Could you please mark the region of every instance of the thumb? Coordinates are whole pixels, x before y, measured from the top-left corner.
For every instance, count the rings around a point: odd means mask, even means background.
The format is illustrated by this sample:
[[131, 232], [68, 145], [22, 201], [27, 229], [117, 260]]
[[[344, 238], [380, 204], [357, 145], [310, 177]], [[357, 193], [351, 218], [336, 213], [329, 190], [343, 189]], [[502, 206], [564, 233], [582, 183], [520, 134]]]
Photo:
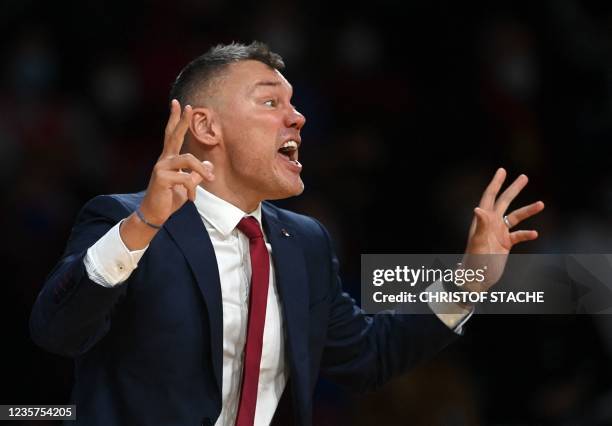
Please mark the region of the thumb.
[[476, 219], [476, 227], [475, 232], [477, 232], [481, 231], [487, 227], [488, 223], [488, 218], [484, 211], [484, 210], [479, 207], [474, 208], [474, 212]]
[[204, 179], [201, 174], [193, 172], [191, 174], [190, 172], [190, 177], [194, 185], [199, 185]]

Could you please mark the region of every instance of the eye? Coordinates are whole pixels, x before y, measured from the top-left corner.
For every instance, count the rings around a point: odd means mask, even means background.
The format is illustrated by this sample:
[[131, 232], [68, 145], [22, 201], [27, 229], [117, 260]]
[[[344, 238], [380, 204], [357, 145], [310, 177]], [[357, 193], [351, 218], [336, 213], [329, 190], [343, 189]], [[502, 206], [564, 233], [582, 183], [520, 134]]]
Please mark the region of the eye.
[[274, 99], [269, 99], [271, 100], [266, 100], [264, 103], [264, 105], [268, 106], [273, 107], [277, 106], [277, 101]]

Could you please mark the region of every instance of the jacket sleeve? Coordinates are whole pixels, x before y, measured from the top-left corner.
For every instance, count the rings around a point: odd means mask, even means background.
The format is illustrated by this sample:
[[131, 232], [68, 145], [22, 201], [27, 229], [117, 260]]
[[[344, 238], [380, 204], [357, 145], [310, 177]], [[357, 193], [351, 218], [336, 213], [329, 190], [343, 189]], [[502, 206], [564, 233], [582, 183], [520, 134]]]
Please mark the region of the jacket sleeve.
[[119, 285], [112, 288], [104, 287], [90, 280], [84, 265], [84, 258], [88, 249], [117, 223], [130, 214], [129, 210], [112, 196], [99, 196], [88, 202], [80, 211], [61, 259], [48, 276], [34, 304], [30, 318], [30, 333], [34, 342], [48, 351], [67, 356], [75, 357], [86, 352], [102, 338], [109, 331], [112, 312], [126, 293], [127, 285]]
[[321, 371], [324, 376], [344, 387], [357, 391], [366, 391], [373, 390], [381, 386], [391, 378], [408, 370], [420, 362], [432, 357], [442, 349], [457, 338], [457, 334], [450, 329], [430, 310], [412, 314], [381, 313], [374, 315], [367, 315], [348, 294], [342, 291], [338, 260], [331, 246], [331, 241], [326, 230], [321, 226], [327, 240], [330, 254], [331, 288], [328, 296], [330, 308], [327, 336], [321, 363]]

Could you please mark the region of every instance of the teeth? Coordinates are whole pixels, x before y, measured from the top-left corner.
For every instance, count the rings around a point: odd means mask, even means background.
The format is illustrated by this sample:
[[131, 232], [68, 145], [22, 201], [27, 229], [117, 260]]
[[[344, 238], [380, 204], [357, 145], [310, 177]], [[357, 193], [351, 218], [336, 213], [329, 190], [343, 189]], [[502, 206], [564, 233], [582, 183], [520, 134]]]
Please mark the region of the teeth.
[[297, 149], [298, 146], [296, 141], [292, 140], [289, 140], [283, 144], [281, 148], [286, 149]]

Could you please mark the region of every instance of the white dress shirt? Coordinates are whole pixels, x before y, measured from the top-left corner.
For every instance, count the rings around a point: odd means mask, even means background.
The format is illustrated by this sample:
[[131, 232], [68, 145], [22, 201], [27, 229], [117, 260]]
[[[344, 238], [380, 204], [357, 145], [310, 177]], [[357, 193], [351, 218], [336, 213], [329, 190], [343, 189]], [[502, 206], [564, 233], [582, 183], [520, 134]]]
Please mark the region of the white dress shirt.
[[[234, 426], [240, 395], [243, 367], [243, 361], [248, 315], [248, 303], [251, 269], [248, 238], [235, 227], [243, 217], [249, 215], [253, 216], [261, 223], [261, 205], [254, 211], [248, 214], [198, 186], [196, 193], [195, 205], [210, 236], [217, 260], [220, 278], [223, 310], [223, 341], [222, 410], [215, 426]], [[270, 278], [265, 323], [255, 419], [255, 425], [268, 425], [271, 421], [288, 379], [289, 371], [285, 358], [282, 312], [275, 279], [272, 249], [264, 233], [265, 242], [270, 256]], [[84, 261], [89, 277], [95, 282], [104, 286], [113, 286], [124, 282], [134, 270], [146, 249], [130, 252], [121, 239], [118, 224], [88, 250]]]

